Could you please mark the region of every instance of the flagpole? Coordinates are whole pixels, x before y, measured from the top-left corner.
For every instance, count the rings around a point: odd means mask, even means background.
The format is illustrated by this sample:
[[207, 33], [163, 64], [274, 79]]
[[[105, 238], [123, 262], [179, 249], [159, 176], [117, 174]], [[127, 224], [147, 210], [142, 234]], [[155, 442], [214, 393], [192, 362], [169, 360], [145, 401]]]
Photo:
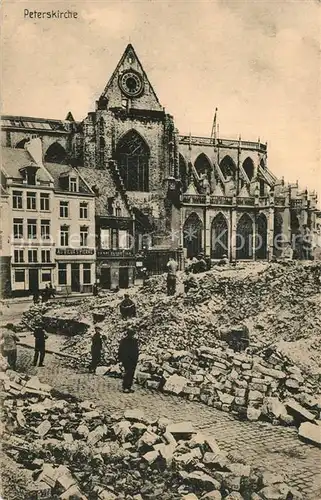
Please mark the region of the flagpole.
[[239, 135], [238, 144], [237, 164], [237, 172], [236, 189], [236, 194], [238, 197], [239, 191], [239, 182], [240, 164], [241, 144], [241, 135]]

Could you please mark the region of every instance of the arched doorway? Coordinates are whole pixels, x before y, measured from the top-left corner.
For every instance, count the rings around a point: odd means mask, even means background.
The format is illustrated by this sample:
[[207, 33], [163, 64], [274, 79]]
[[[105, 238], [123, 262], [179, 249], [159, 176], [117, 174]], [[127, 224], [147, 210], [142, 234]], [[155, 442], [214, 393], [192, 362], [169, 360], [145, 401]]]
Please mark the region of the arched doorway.
[[184, 224], [183, 231], [184, 248], [188, 249], [187, 250], [187, 257], [192, 258], [196, 256], [201, 252], [202, 248], [202, 243], [203, 223], [199, 217], [196, 213], [192, 213], [186, 220]]
[[213, 220], [211, 226], [211, 259], [221, 259], [225, 253], [228, 256], [229, 252], [228, 225], [226, 219], [222, 213], [219, 213]]
[[237, 225], [236, 236], [236, 259], [253, 259], [253, 222], [251, 217], [246, 213], [241, 216], [241, 217]]
[[274, 223], [273, 244], [273, 254], [277, 257], [279, 257], [282, 253], [282, 244], [283, 224], [283, 220], [282, 216], [279, 212], [275, 212], [274, 215]]
[[122, 177], [126, 190], [131, 191], [140, 191], [144, 192], [149, 191], [149, 158], [150, 154], [149, 147], [139, 133], [134, 130], [131, 130], [122, 137], [117, 146], [116, 151], [116, 157], [121, 177]]
[[252, 180], [254, 173], [254, 164], [251, 158], [249, 157], [247, 158], [246, 158], [242, 165], [245, 172], [250, 181]]
[[257, 219], [257, 227], [256, 246], [255, 244], [256, 252], [256, 259], [266, 259], [267, 257], [267, 220], [265, 215], [260, 213]]
[[67, 153], [65, 149], [62, 145], [57, 142], [55, 142], [49, 146], [45, 154], [45, 162], [62, 164], [67, 162], [66, 161], [67, 157]]
[[235, 176], [236, 169], [236, 165], [235, 163], [231, 157], [227, 155], [222, 160], [219, 165], [222, 173], [225, 179], [232, 177], [234, 180]]
[[188, 185], [188, 170], [186, 161], [182, 154], [179, 154], [179, 174], [181, 182], [181, 189], [182, 193], [186, 192]]

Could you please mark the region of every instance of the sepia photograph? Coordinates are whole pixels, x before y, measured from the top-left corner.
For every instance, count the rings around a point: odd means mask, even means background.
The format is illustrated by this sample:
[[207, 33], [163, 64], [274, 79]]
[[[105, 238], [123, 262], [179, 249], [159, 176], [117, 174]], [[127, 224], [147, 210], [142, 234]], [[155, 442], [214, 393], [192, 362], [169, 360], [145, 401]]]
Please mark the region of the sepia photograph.
[[321, 0], [3, 0], [1, 7], [1, 68], [0, 327], [1, 463], [0, 500], [316, 500], [321, 498], [321, 62], [320, 54]]

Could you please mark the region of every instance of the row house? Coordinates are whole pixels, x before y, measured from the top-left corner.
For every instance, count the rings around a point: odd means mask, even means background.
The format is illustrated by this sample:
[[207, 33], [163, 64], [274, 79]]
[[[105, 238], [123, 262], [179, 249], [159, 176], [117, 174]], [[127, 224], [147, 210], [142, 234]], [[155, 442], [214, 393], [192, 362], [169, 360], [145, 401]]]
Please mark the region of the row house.
[[123, 186], [119, 179], [115, 166], [111, 164], [106, 170], [81, 167], [80, 172], [95, 194], [96, 254], [97, 259], [96, 264], [97, 281], [102, 289], [128, 288], [134, 284], [136, 271], [135, 218], [132, 208]]
[[1, 262], [2, 273], [6, 278], [5, 284], [6, 294], [10, 290], [13, 295], [24, 295], [34, 291], [43, 289], [50, 283], [60, 292], [79, 292], [91, 290], [95, 279], [95, 258], [94, 223], [89, 214], [94, 215], [94, 194], [76, 170], [68, 164], [56, 164], [43, 161], [41, 139], [33, 138], [25, 143], [24, 149], [6, 147], [2, 148], [1, 186], [6, 196], [1, 199], [7, 199], [7, 204], [1, 202], [2, 220], [7, 221], [2, 227], [2, 241], [6, 243], [6, 249], [2, 249]]

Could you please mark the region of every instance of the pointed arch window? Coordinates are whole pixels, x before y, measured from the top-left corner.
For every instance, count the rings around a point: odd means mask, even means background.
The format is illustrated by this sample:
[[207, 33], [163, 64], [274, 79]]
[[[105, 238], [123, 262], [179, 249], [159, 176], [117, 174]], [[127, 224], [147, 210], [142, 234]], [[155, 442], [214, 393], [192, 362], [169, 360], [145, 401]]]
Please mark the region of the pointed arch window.
[[62, 145], [57, 142], [55, 142], [49, 146], [46, 152], [45, 157], [45, 161], [47, 162], [51, 162], [61, 164], [65, 163], [67, 159], [67, 153], [65, 149]]
[[149, 163], [150, 151], [144, 139], [136, 131], [131, 130], [121, 139], [117, 146], [116, 152], [116, 156], [120, 174], [123, 180], [126, 190], [131, 191], [141, 191], [145, 192], [149, 190]]
[[251, 181], [253, 177], [254, 173], [254, 165], [252, 159], [248, 157], [248, 158], [245, 159], [242, 166], [249, 180]]
[[236, 166], [235, 162], [233, 160], [230, 156], [225, 156], [220, 163], [220, 168], [223, 175], [226, 180], [230, 177], [235, 178]]

